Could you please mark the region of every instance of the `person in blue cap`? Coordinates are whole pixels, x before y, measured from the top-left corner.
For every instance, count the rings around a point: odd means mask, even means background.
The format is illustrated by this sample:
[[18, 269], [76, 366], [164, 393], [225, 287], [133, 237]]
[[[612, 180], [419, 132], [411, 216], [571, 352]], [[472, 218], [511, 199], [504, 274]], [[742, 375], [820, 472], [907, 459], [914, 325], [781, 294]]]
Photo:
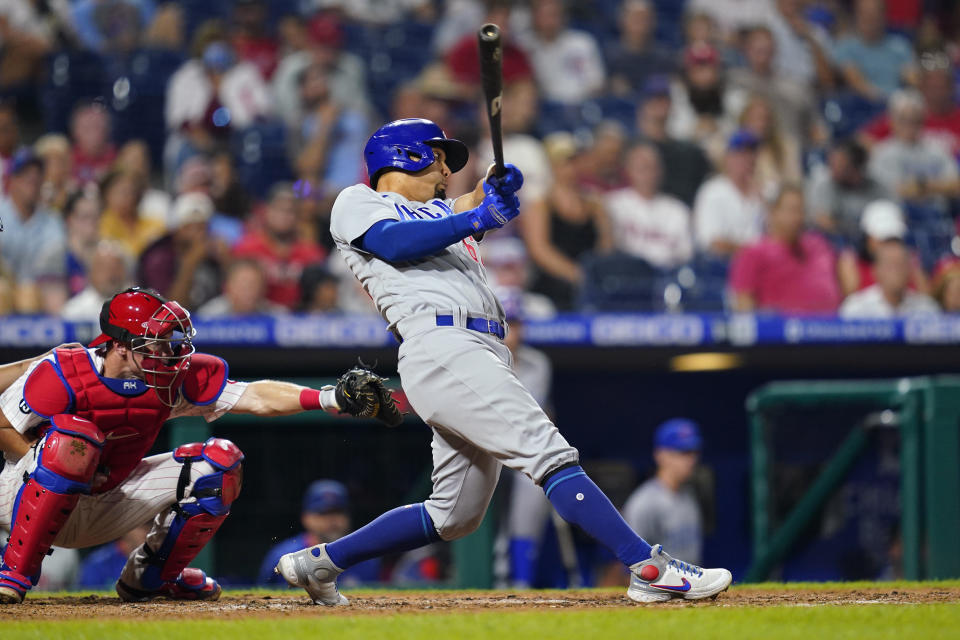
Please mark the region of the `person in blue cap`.
[[[282, 555], [319, 544], [332, 542], [342, 537], [351, 531], [350, 505], [347, 488], [339, 481], [328, 479], [320, 479], [310, 484], [303, 497], [301, 515], [301, 521], [304, 531], [296, 536], [284, 540], [273, 546], [266, 554], [260, 568], [257, 581], [259, 585], [272, 586], [285, 584], [282, 577], [274, 573], [273, 569]], [[341, 576], [341, 584], [350, 586], [378, 581], [380, 564], [378, 558], [357, 564]]]
[[660, 540], [666, 553], [700, 564], [702, 559], [703, 526], [701, 512], [693, 490], [689, 483], [698, 462], [702, 444], [702, 438], [697, 424], [685, 418], [674, 418], [661, 424], [655, 432], [653, 454], [656, 465], [655, 475], [636, 489], [623, 506], [624, 519], [644, 539]]

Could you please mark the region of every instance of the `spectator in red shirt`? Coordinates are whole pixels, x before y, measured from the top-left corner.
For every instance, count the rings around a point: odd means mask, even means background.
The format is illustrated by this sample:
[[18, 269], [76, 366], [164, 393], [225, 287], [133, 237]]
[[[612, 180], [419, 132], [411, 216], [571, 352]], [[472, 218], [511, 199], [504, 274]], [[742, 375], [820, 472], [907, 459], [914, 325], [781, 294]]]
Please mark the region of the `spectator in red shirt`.
[[[506, 85], [518, 80], [524, 80], [532, 77], [532, 67], [526, 53], [512, 41], [506, 28], [509, 23], [512, 2], [508, 0], [486, 0], [486, 15], [484, 22], [498, 24], [501, 29], [503, 46], [502, 53], [503, 83]], [[470, 33], [459, 40], [446, 56], [446, 64], [455, 80], [464, 86], [478, 88], [480, 81], [480, 70], [477, 38], [475, 33]]]
[[250, 258], [259, 261], [264, 270], [267, 280], [267, 300], [293, 310], [301, 301], [300, 278], [304, 267], [310, 264], [324, 261], [326, 254], [322, 247], [316, 243], [299, 238], [296, 195], [290, 183], [279, 183], [272, 188], [263, 220], [263, 227], [244, 236], [233, 249], [235, 257]]
[[[926, 110], [923, 128], [925, 136], [940, 140], [956, 155], [960, 154], [960, 105], [957, 104], [953, 80], [954, 72], [947, 54], [942, 52], [927, 52], [920, 57], [919, 65], [920, 71], [918, 88], [924, 99]], [[865, 127], [862, 132], [868, 143], [885, 140], [892, 135], [892, 126], [889, 113], [885, 113]]]
[[236, 0], [234, 6], [232, 32], [230, 42], [239, 59], [254, 64], [264, 79], [269, 79], [277, 67], [279, 46], [277, 40], [266, 32], [268, 20], [266, 3], [262, 0]]
[[766, 234], [757, 242], [742, 249], [735, 255], [730, 272], [730, 287], [733, 293], [732, 308], [738, 312], [770, 311], [789, 314], [818, 313], [834, 313], [841, 299], [836, 273], [835, 255], [828, 242], [816, 233], [803, 231], [806, 215], [802, 190], [799, 186], [787, 185], [781, 189], [768, 214]]
[[71, 125], [73, 176], [80, 185], [97, 182], [106, 175], [116, 157], [116, 149], [110, 139], [110, 117], [104, 106], [99, 101], [78, 105], [72, 114]]

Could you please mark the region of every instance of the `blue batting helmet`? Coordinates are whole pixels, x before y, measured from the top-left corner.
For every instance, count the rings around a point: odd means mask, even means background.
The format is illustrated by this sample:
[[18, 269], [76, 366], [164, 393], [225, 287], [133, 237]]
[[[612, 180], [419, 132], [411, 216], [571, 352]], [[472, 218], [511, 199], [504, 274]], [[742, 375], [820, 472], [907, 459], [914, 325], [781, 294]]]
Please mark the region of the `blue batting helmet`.
[[364, 152], [365, 163], [372, 187], [376, 188], [377, 180], [382, 173], [391, 169], [413, 172], [419, 171], [431, 165], [436, 160], [432, 147], [439, 147], [445, 152], [447, 165], [451, 172], [457, 172], [465, 166], [469, 153], [466, 145], [459, 140], [447, 138], [441, 128], [433, 122], [425, 119], [408, 118], [387, 123], [374, 132], [365, 145]]

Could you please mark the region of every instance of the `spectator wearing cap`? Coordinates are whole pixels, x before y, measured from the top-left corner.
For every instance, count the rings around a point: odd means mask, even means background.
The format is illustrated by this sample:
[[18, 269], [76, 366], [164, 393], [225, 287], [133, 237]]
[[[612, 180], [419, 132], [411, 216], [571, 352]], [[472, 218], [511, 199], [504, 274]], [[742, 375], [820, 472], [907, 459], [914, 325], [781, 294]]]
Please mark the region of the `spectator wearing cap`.
[[625, 170], [630, 186], [606, 194], [606, 208], [610, 217], [614, 244], [617, 249], [635, 257], [641, 258], [655, 267], [666, 269], [674, 268], [689, 262], [693, 254], [692, 234], [689, 208], [677, 199], [660, 192], [662, 168], [658, 149], [649, 143], [642, 142], [633, 145], [627, 152], [625, 160]]
[[568, 28], [566, 11], [562, 0], [534, 0], [531, 6], [532, 29], [521, 42], [532, 63], [534, 75], [543, 97], [547, 100], [568, 105], [577, 105], [599, 93], [605, 85], [605, 73], [603, 60], [595, 39], [590, 34]]
[[689, 558], [689, 562], [699, 564], [702, 557], [703, 535], [702, 513], [691, 484], [702, 447], [702, 439], [698, 425], [689, 419], [675, 418], [658, 425], [653, 442], [653, 456], [656, 466], [655, 475], [639, 486], [627, 500], [622, 510], [625, 520], [643, 539], [660, 542], [666, 552], [675, 557]]
[[763, 203], [754, 180], [758, 140], [754, 134], [746, 130], [738, 130], [729, 139], [726, 152], [723, 159], [723, 171], [703, 184], [697, 194], [693, 210], [695, 244], [698, 249], [722, 258], [730, 257], [742, 246], [752, 242], [760, 236], [762, 228]]
[[711, 165], [701, 147], [695, 143], [675, 138], [669, 135], [667, 126], [671, 109], [670, 82], [666, 75], [654, 75], [647, 79], [643, 86], [637, 111], [636, 128], [640, 139], [656, 146], [660, 155], [662, 166], [662, 191], [679, 199], [688, 206], [692, 206], [697, 191], [711, 171]]
[[868, 156], [866, 150], [854, 139], [835, 141], [828, 152], [826, 166], [818, 167], [812, 171], [806, 185], [806, 196], [812, 224], [844, 245], [853, 245], [860, 236], [860, 218], [865, 207], [872, 201], [889, 198], [889, 193], [876, 181], [868, 175], [866, 168]]
[[271, 88], [277, 115], [289, 126], [296, 127], [302, 117], [300, 96], [299, 79], [304, 70], [313, 65], [321, 65], [327, 72], [331, 96], [339, 104], [352, 110], [366, 113], [370, 110], [366, 76], [366, 66], [360, 58], [353, 54], [343, 50], [344, 35], [339, 21], [331, 14], [320, 13], [306, 22], [300, 19], [294, 20], [291, 26], [297, 33], [295, 40], [302, 44], [297, 48], [287, 53], [281, 60], [273, 76]]
[[176, 299], [193, 311], [220, 293], [223, 269], [221, 259], [209, 234], [209, 222], [213, 212], [213, 204], [209, 197], [202, 193], [185, 193], [175, 200], [172, 211], [171, 231], [158, 239], [145, 249], [139, 260], [137, 268], [137, 282], [142, 286], [154, 289], [169, 299]]
[[528, 207], [524, 215], [522, 231], [527, 249], [537, 271], [531, 289], [550, 298], [559, 310], [572, 310], [578, 288], [583, 280], [583, 272], [578, 261], [589, 252], [607, 252], [613, 247], [608, 218], [601, 199], [578, 183], [582, 158], [576, 142], [572, 135], [560, 131], [545, 138], [545, 148], [552, 167], [554, 182], [546, 198]]
[[298, 231], [298, 201], [292, 185], [278, 182], [271, 190], [262, 221], [262, 228], [250, 231], [233, 247], [233, 255], [238, 258], [251, 258], [259, 262], [267, 278], [267, 299], [290, 310], [294, 309], [301, 300], [300, 282], [301, 274], [307, 265], [323, 261], [327, 254], [319, 244], [302, 238]]
[[914, 74], [914, 55], [909, 41], [900, 36], [887, 33], [885, 0], [857, 0], [854, 4], [853, 30], [838, 40], [833, 47], [832, 56], [834, 63], [839, 69], [848, 87], [865, 100], [872, 102], [883, 102], [896, 91], [903, 81]]
[[674, 57], [657, 43], [654, 38], [656, 23], [656, 10], [651, 0], [627, 0], [621, 7], [619, 15], [620, 38], [608, 46], [606, 53], [610, 91], [616, 95], [635, 96], [640, 92], [649, 78], [654, 75], [672, 72], [675, 66]]
[[944, 313], [960, 313], [960, 260], [953, 258], [947, 258], [939, 263], [934, 273], [933, 284], [933, 290], [935, 298]]
[[132, 260], [125, 250], [115, 242], [101, 241], [97, 246], [92, 256], [86, 276], [88, 284], [82, 291], [68, 300], [64, 306], [61, 315], [66, 320], [78, 322], [98, 322], [103, 304], [113, 296], [131, 285], [132, 267]]
[[[225, 190], [230, 188], [230, 182], [232, 175], [232, 165], [227, 171], [227, 176], [223, 172], [222, 160], [213, 160], [204, 154], [199, 154], [191, 157], [182, 164], [177, 176], [176, 189], [179, 195], [198, 194], [208, 197], [215, 203], [215, 193], [226, 195]], [[229, 215], [219, 210], [214, 203], [214, 211], [208, 222], [207, 229], [219, 252], [226, 254], [238, 242], [245, 232], [244, 217], [248, 211], [244, 210], [244, 216]], [[170, 207], [171, 215], [174, 208]], [[214, 169], [219, 167], [219, 173]]]
[[926, 110], [922, 96], [914, 90], [901, 90], [894, 93], [889, 100], [889, 110], [893, 136], [873, 147], [868, 168], [871, 177], [894, 194], [903, 202], [916, 206], [939, 209], [946, 215], [948, 198], [960, 197], [960, 173], [957, 166], [957, 160], [943, 144], [924, 135], [923, 130]]
[[893, 317], [936, 314], [940, 312], [940, 308], [932, 298], [924, 294], [910, 290], [911, 256], [906, 246], [899, 240], [888, 240], [877, 245], [873, 264], [874, 284], [848, 296], [840, 308], [840, 316], [846, 318], [889, 318]]
[[41, 199], [42, 174], [43, 170], [42, 162], [28, 146], [15, 153], [7, 165], [5, 177], [6, 195], [0, 202], [0, 221], [3, 229], [0, 233], [0, 264], [7, 270], [14, 293], [13, 305], [16, 311], [23, 313], [48, 312], [58, 313], [66, 298], [66, 289], [63, 285], [65, 238], [63, 223], [60, 216], [43, 206]]
[[730, 288], [733, 294], [732, 307], [735, 312], [775, 312], [787, 314], [832, 313], [836, 310], [841, 298], [837, 280], [836, 257], [828, 242], [816, 232], [804, 232], [806, 215], [802, 190], [797, 184], [782, 187], [768, 212], [765, 235], [756, 242], [741, 249], [734, 257], [730, 272]]
[[[879, 200], [870, 203], [864, 208], [860, 220], [860, 234], [857, 244], [841, 252], [838, 262], [838, 273], [842, 292], [845, 296], [875, 284], [874, 262], [878, 247], [885, 242], [891, 241], [902, 243], [906, 235], [907, 229], [902, 210], [896, 203], [888, 200]], [[925, 292], [929, 290], [929, 283], [925, 272], [918, 257], [914, 255], [911, 261], [911, 275], [908, 281], [911, 288], [918, 291]]]
[[99, 102], [82, 103], [75, 108], [71, 117], [70, 128], [70, 136], [73, 144], [72, 151], [72, 169], [74, 179], [81, 185], [99, 182], [108, 172], [116, 157], [116, 149], [111, 140], [111, 129], [110, 116], [103, 104]]
[[[960, 107], [954, 87], [954, 68], [947, 53], [940, 51], [922, 53], [919, 59], [919, 78], [917, 87], [924, 100], [926, 109], [923, 130], [925, 138], [939, 141], [950, 149], [955, 156], [960, 155]], [[892, 134], [892, 125], [890, 113], [885, 113], [866, 126], [861, 132], [867, 142], [871, 145], [888, 139]]]
[[679, 80], [671, 84], [671, 112], [667, 127], [672, 137], [697, 142], [704, 145], [709, 137], [733, 128], [729, 122], [729, 114], [737, 113], [734, 104], [736, 93], [727, 87], [719, 51], [713, 45], [699, 40], [687, 47], [683, 54], [683, 65]]
[[200, 28], [194, 38], [195, 57], [184, 63], [173, 75], [168, 84], [165, 105], [165, 119], [168, 131], [172, 137], [168, 142], [165, 153], [169, 174], [174, 173], [184, 155], [192, 152], [209, 150], [217, 140], [224, 140], [232, 130], [246, 128], [260, 118], [268, 117], [273, 113], [272, 100], [269, 89], [257, 68], [248, 62], [238, 61], [224, 34], [211, 29], [206, 31]]
[[222, 294], [208, 301], [197, 309], [197, 315], [203, 317], [243, 316], [248, 315], [270, 315], [284, 313], [285, 309], [268, 301], [265, 296], [266, 290], [266, 280], [258, 262], [248, 259], [237, 259], [232, 262], [226, 272]]
[[769, 196], [775, 193], [782, 184], [789, 182], [799, 182], [802, 178], [802, 169], [800, 165], [800, 146], [798, 140], [784, 131], [771, 102], [761, 94], [749, 97], [738, 119], [739, 127], [754, 134], [758, 138], [757, 159], [754, 180], [762, 194]]
[[[333, 542], [351, 531], [350, 503], [347, 488], [337, 480], [321, 479], [310, 484], [303, 496], [300, 520], [304, 532], [282, 541], [270, 548], [263, 560], [258, 575], [257, 584], [264, 586], [284, 585], [283, 578], [274, 573], [274, 568], [282, 555], [320, 544]], [[380, 567], [378, 559], [372, 559], [353, 566], [338, 577], [338, 584], [342, 587], [377, 581]]]
[[532, 274], [532, 266], [524, 242], [516, 237], [499, 235], [485, 240], [480, 246], [480, 253], [482, 261], [496, 291], [502, 290], [506, 292], [521, 291], [521, 306], [524, 311], [524, 317], [543, 319], [556, 315], [556, 307], [547, 296], [529, 290]]
[[166, 227], [165, 221], [140, 215], [140, 203], [146, 188], [145, 176], [125, 169], [116, 169], [107, 174], [100, 183], [100, 192], [103, 203], [103, 212], [100, 219], [100, 235], [102, 239], [111, 240], [120, 243], [135, 260], [149, 244], [164, 234]]

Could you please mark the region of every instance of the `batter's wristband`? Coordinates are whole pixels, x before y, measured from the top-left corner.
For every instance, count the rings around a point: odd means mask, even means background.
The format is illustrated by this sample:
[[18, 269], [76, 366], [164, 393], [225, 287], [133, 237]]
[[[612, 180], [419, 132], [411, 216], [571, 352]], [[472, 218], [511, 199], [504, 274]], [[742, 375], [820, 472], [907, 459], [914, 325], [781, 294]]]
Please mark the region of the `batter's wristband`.
[[310, 388], [305, 388], [300, 393], [299, 399], [301, 407], [305, 410], [324, 410], [323, 404], [321, 402], [321, 392], [318, 390]]

